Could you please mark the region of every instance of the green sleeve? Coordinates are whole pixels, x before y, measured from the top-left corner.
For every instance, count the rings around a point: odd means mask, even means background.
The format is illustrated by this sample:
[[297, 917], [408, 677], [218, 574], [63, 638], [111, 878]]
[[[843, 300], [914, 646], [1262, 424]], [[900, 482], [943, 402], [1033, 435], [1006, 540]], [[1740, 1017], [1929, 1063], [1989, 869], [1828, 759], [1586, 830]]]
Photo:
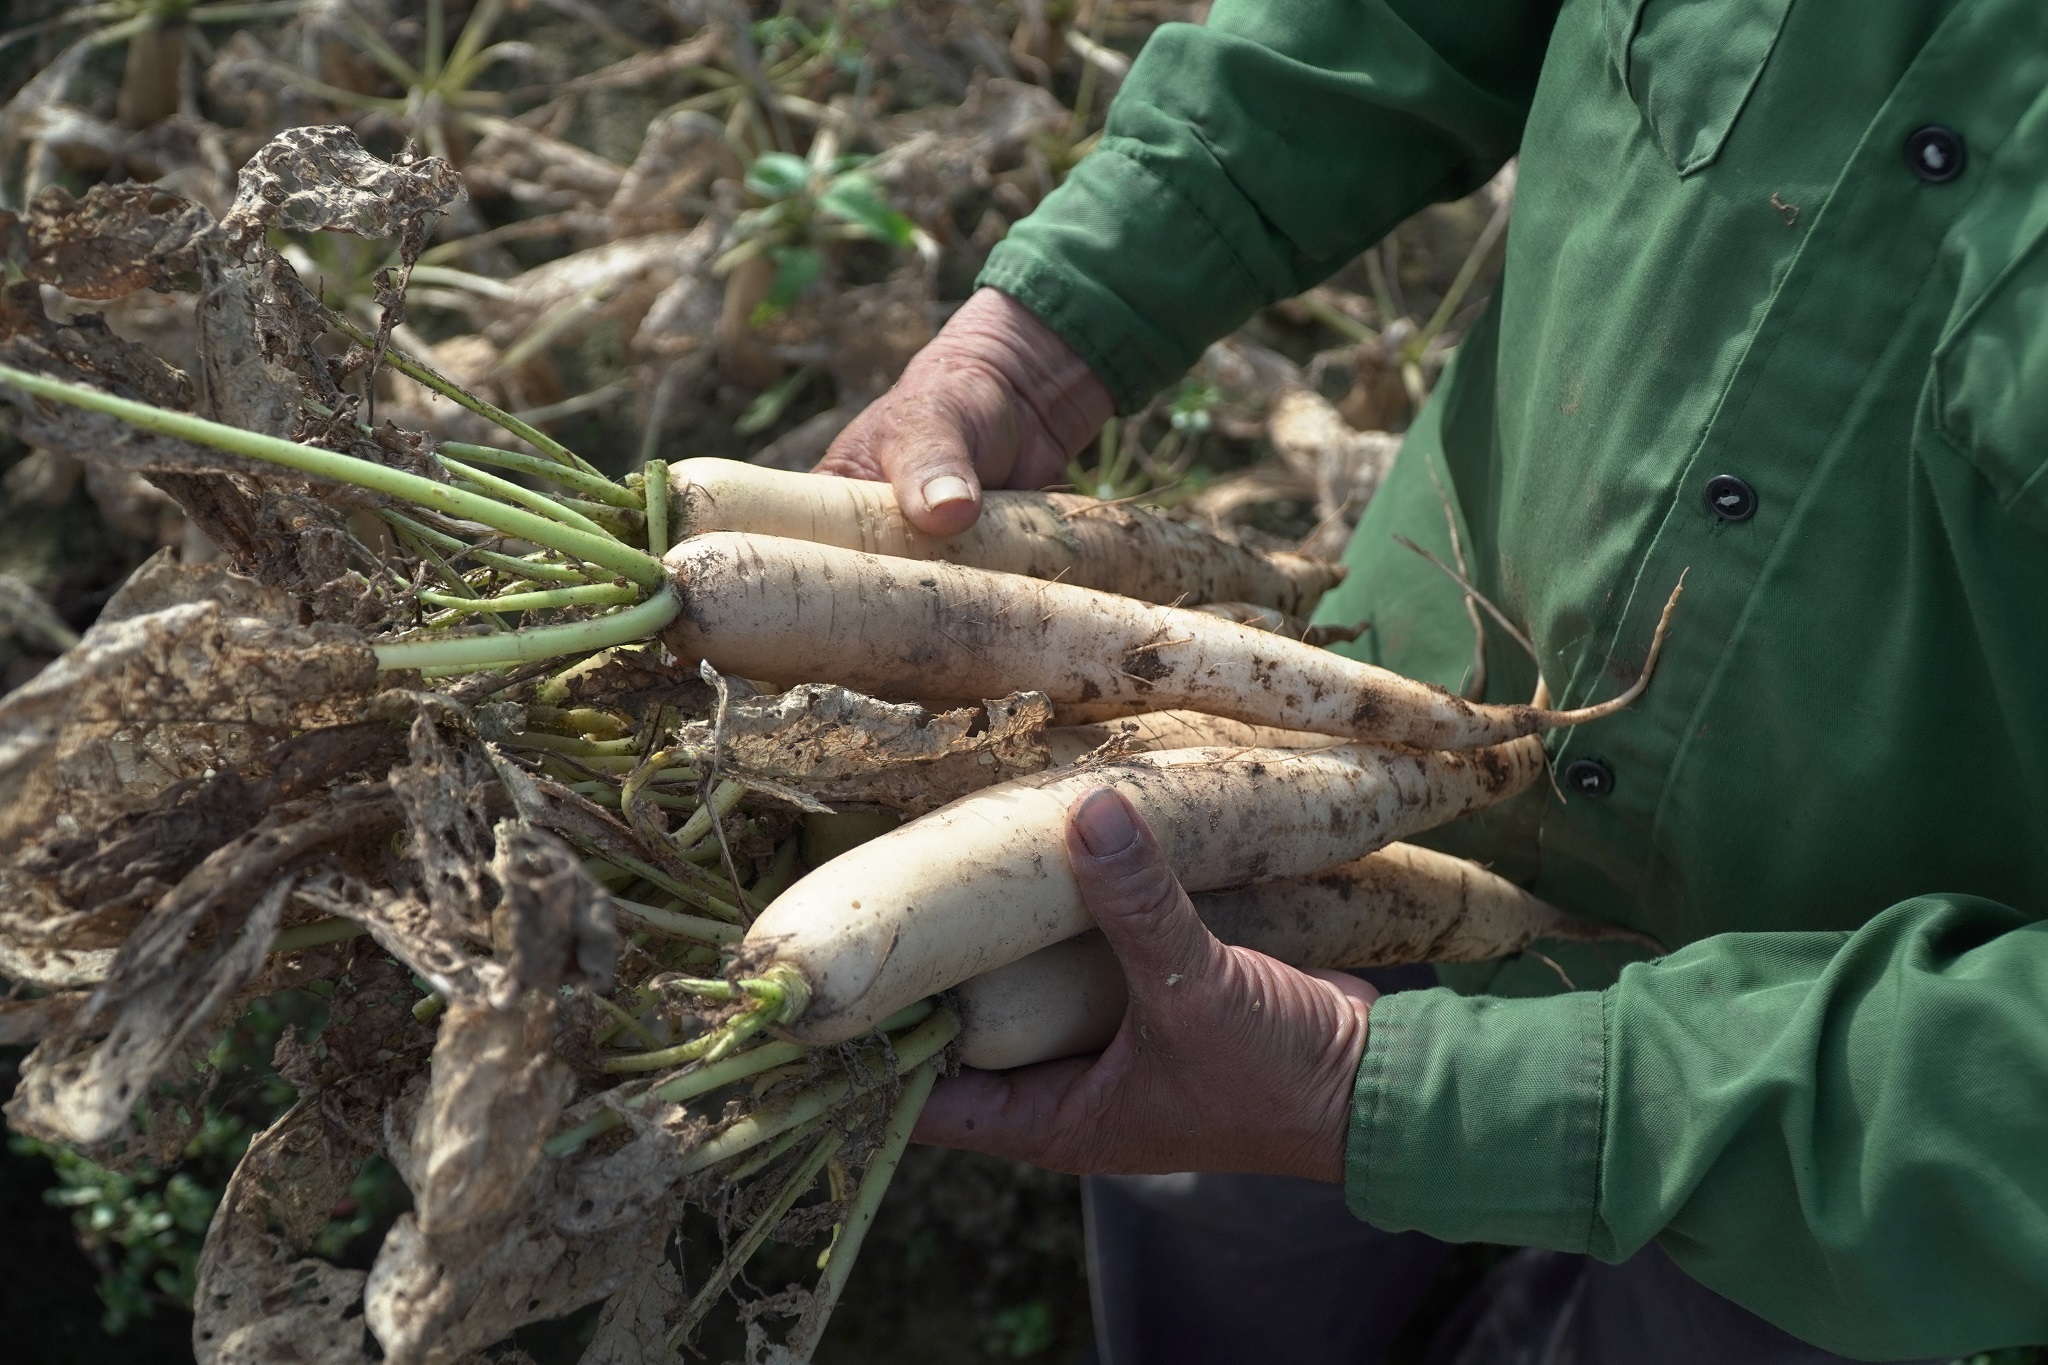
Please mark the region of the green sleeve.
[[1882, 1360], [1943, 1356], [2048, 1339], [2048, 924], [1979, 898], [1943, 896], [1895, 905], [1854, 933], [1752, 933], [1711, 937], [1654, 963], [1630, 965], [1608, 991], [1519, 1000], [1459, 997], [1443, 990], [1389, 996], [1374, 1007], [1347, 1146], [1347, 1194], [1357, 1215], [1385, 1228], [1572, 1250], [1620, 1261], [1654, 1238], [1697, 1280], [1798, 1336], [1841, 1354]]
[[992, 254], [979, 282], [1015, 296], [1075, 346], [1128, 410], [1186, 370], [1206, 345], [1267, 304], [1317, 283], [1418, 208], [1477, 189], [1515, 150], [1559, 0], [1217, 0], [1207, 25], [1166, 24], [1145, 46], [1112, 106], [1101, 145]]

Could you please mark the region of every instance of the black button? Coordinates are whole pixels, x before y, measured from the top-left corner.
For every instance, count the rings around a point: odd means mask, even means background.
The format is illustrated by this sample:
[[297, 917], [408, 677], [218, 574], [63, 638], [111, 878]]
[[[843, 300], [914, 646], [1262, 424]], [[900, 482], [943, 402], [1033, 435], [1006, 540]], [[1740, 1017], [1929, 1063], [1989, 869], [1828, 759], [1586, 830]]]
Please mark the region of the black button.
[[1615, 781], [1612, 769], [1605, 763], [1597, 759], [1579, 758], [1567, 765], [1564, 775], [1564, 784], [1571, 793], [1595, 798], [1604, 797], [1611, 792]]
[[1753, 486], [1733, 475], [1723, 474], [1708, 479], [1705, 490], [1705, 501], [1709, 510], [1722, 521], [1741, 522], [1753, 516], [1757, 509], [1758, 498]]
[[1965, 144], [1960, 134], [1949, 128], [1939, 125], [1929, 125], [1912, 132], [1905, 145], [1905, 154], [1908, 165], [1919, 178], [1930, 184], [1946, 183], [1961, 174], [1967, 160]]

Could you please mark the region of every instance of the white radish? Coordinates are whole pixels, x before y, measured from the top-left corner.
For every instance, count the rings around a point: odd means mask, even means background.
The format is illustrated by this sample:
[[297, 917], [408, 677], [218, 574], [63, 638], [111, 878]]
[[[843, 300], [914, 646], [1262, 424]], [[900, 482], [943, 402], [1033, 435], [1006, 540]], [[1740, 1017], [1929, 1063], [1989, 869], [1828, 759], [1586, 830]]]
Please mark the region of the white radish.
[[853, 849], [802, 878], [767, 907], [745, 934], [740, 961], [751, 976], [779, 968], [801, 975], [810, 992], [808, 1006], [787, 1027], [801, 1041], [826, 1045], [858, 1035], [900, 1007], [1090, 928], [1091, 922], [1065, 854], [1067, 808], [1084, 791], [1107, 784], [1122, 792], [1150, 824], [1175, 872], [1191, 890], [1217, 889], [1334, 866], [1411, 833], [1439, 825], [1524, 789], [1544, 770], [1543, 750], [1533, 738], [1461, 754], [1343, 744], [1315, 751], [1198, 749], [1151, 754], [1013, 781], [972, 794]]
[[791, 538], [891, 557], [938, 560], [1106, 590], [1150, 602], [1239, 602], [1300, 617], [1343, 575], [1342, 566], [1296, 554], [1259, 552], [1135, 506], [1067, 494], [996, 491], [985, 492], [982, 514], [973, 528], [956, 537], [935, 537], [915, 529], [902, 515], [892, 487], [885, 483], [774, 470], [716, 458], [683, 460], [669, 467], [671, 504], [679, 537], [732, 530]]
[[1056, 703], [1125, 702], [1144, 710], [1187, 708], [1254, 724], [1437, 748], [1468, 748], [1598, 718], [1630, 703], [1646, 683], [1678, 597], [1674, 590], [1637, 684], [1609, 702], [1566, 712], [1515, 705], [1475, 705], [1432, 686], [1295, 641], [1196, 612], [1159, 606], [1085, 588], [936, 562], [916, 563], [783, 538], [717, 532], [682, 542], [665, 556], [681, 609], [662, 639], [684, 661], [707, 659], [724, 672], [785, 683], [822, 677], [882, 697], [966, 702], [1027, 689], [1042, 690]]
[[[1306, 968], [1352, 968], [1421, 963], [1486, 961], [1521, 951], [1537, 939], [1626, 939], [1657, 946], [1631, 930], [1577, 919], [1469, 860], [1399, 843], [1324, 872], [1191, 896], [1195, 908], [1218, 939]], [[960, 984], [953, 993], [964, 1024], [959, 1043], [964, 1064], [994, 1070], [1098, 1051], [1114, 1037], [1127, 1003], [1121, 967], [1103, 935], [1090, 931]]]
[[1298, 617], [1283, 613], [1273, 608], [1247, 602], [1206, 602], [1193, 605], [1193, 609], [1272, 633], [1281, 634], [1321, 648], [1354, 641], [1369, 627], [1369, 623], [1348, 626], [1312, 625]]
[[958, 1056], [964, 1065], [985, 1070], [998, 1070], [1101, 1051], [1113, 1039], [1125, 1015], [1128, 997], [1121, 965], [1100, 931], [1092, 930], [1048, 946], [961, 984], [954, 991], [954, 1005], [962, 1020]]

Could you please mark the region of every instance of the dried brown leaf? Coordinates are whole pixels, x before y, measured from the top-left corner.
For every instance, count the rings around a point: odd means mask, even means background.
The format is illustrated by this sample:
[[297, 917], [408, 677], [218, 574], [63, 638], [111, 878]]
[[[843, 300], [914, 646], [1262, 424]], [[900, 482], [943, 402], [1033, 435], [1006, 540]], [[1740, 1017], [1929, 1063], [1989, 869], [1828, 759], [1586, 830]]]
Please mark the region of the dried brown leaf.
[[31, 1044], [68, 1023], [75, 1012], [86, 1001], [87, 993], [82, 991], [69, 991], [34, 999], [0, 1001], [0, 1046], [19, 1046]]
[[576, 855], [553, 835], [519, 821], [502, 821], [496, 829], [496, 853], [490, 868], [502, 891], [491, 925], [494, 956], [516, 988], [550, 990], [566, 982], [609, 990], [619, 946], [611, 905], [601, 888], [583, 873]]
[[[1041, 733], [1050, 721], [1051, 707], [1041, 693], [1021, 693], [982, 705], [935, 713], [917, 705], [886, 703], [834, 685], [803, 684], [771, 697], [734, 700], [726, 718], [722, 771], [736, 780], [763, 779], [799, 789], [825, 801], [879, 806], [918, 815], [976, 789], [1043, 769], [1051, 762]], [[682, 744], [711, 747], [711, 723], [694, 722], [680, 730]]]
[[109, 747], [124, 728], [151, 724], [249, 726], [273, 731], [349, 720], [376, 683], [375, 656], [359, 636], [332, 627], [283, 625], [258, 617], [234, 616], [208, 599], [96, 624], [77, 647], [0, 702], [0, 848], [11, 848], [67, 819], [86, 827], [151, 800], [160, 787], [143, 790], [99, 785], [120, 778], [123, 767]]
[[193, 1340], [198, 1365], [366, 1365], [372, 1358], [360, 1306], [365, 1273], [341, 1269], [303, 1252], [346, 1191], [365, 1150], [324, 1124], [316, 1108], [303, 1102], [255, 1137], [231, 1179], [209, 1227], [198, 1265]]
[[667, 1132], [648, 1124], [632, 1142], [616, 1150], [541, 1162], [508, 1205], [510, 1219], [454, 1238], [429, 1238], [410, 1213], [400, 1219], [383, 1244], [365, 1290], [366, 1319], [394, 1365], [443, 1365], [478, 1347], [500, 1340], [520, 1325], [561, 1316], [620, 1291], [658, 1258], [675, 1218], [671, 1197], [678, 1144]]
[[347, 127], [327, 126], [288, 128], [262, 147], [241, 169], [235, 203], [220, 224], [233, 251], [245, 257], [262, 243], [265, 230], [340, 231], [375, 239], [399, 235], [456, 200], [463, 193], [460, 175], [445, 160], [402, 153], [391, 163], [370, 155]]
[[670, 1365], [678, 1358], [665, 1342], [672, 1323], [679, 1317], [686, 1301], [683, 1283], [675, 1267], [665, 1257], [642, 1270], [627, 1286], [609, 1299], [600, 1315], [595, 1335], [578, 1365]]
[[490, 912], [499, 894], [487, 871], [495, 845], [481, 789], [497, 782], [489, 762], [466, 740], [451, 747], [424, 709], [413, 720], [408, 741], [409, 763], [391, 773], [392, 788], [405, 808], [409, 833], [408, 848], [434, 924], [457, 941], [490, 942]]
[[144, 288], [163, 287], [173, 275], [197, 268], [203, 247], [202, 239], [214, 226], [211, 214], [202, 206], [157, 187], [132, 181], [94, 185], [80, 201], [59, 186], [46, 187], [29, 205], [25, 220], [28, 278], [77, 299], [115, 300]]
[[46, 1039], [23, 1065], [22, 1082], [6, 1112], [17, 1129], [86, 1147], [105, 1142], [122, 1132], [149, 1085], [233, 996], [261, 970], [293, 887], [290, 871], [303, 857], [324, 846], [379, 832], [396, 824], [399, 809], [387, 794], [374, 790], [341, 794], [308, 810], [298, 803], [275, 811], [248, 834], [212, 852], [155, 905], [117, 952], [107, 979], [63, 1030]]
[[575, 1085], [569, 1067], [550, 1052], [558, 1005], [550, 991], [530, 991], [516, 997], [509, 1008], [461, 997], [451, 1000], [434, 1045], [430, 1090], [413, 1126], [409, 1174], [419, 1231], [430, 1241], [451, 1239], [502, 1218], [541, 1159], [541, 1151]]

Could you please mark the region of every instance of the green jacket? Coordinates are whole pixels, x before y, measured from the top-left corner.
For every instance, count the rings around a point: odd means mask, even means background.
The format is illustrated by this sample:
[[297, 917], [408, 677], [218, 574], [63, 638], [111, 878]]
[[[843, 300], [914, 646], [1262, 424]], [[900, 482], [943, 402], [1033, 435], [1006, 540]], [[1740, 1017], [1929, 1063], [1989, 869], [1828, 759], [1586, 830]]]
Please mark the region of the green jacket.
[[[1590, 955], [1560, 961], [1579, 990], [1530, 999], [1551, 968], [1525, 958], [1500, 969], [1486, 996], [1438, 990], [1387, 998], [1375, 1010], [1349, 1132], [1348, 1197], [1359, 1216], [1385, 1227], [1626, 1257], [1655, 1237], [1698, 1280], [1806, 1339], [1853, 1356], [1896, 1360], [2048, 1339], [2048, 716], [2048, 2], [2016, 0], [1219, 0], [1207, 27], [1162, 27], [1131, 70], [1099, 150], [993, 254], [982, 280], [1021, 299], [1077, 347], [1130, 409], [1256, 308], [1309, 287], [1425, 203], [1470, 192], [1519, 151], [1520, 178], [1503, 284], [1360, 525], [1326, 619], [1373, 619], [1362, 656], [1456, 687], [1473, 654], [1457, 591], [1390, 536], [1447, 543], [1431, 466], [1454, 494], [1479, 586], [1529, 629], [1552, 689], [1573, 706], [1611, 695], [1636, 674], [1667, 591], [1689, 573], [1666, 657], [1640, 704], [1551, 741], [1558, 768], [1598, 758], [1613, 776], [1609, 792], [1545, 791], [1443, 833], [1443, 846], [1484, 858], [1562, 906], [1640, 928], [1678, 950], [1613, 974]], [[1493, 698], [1525, 700], [1534, 676], [1500, 634], [1489, 645]]]

